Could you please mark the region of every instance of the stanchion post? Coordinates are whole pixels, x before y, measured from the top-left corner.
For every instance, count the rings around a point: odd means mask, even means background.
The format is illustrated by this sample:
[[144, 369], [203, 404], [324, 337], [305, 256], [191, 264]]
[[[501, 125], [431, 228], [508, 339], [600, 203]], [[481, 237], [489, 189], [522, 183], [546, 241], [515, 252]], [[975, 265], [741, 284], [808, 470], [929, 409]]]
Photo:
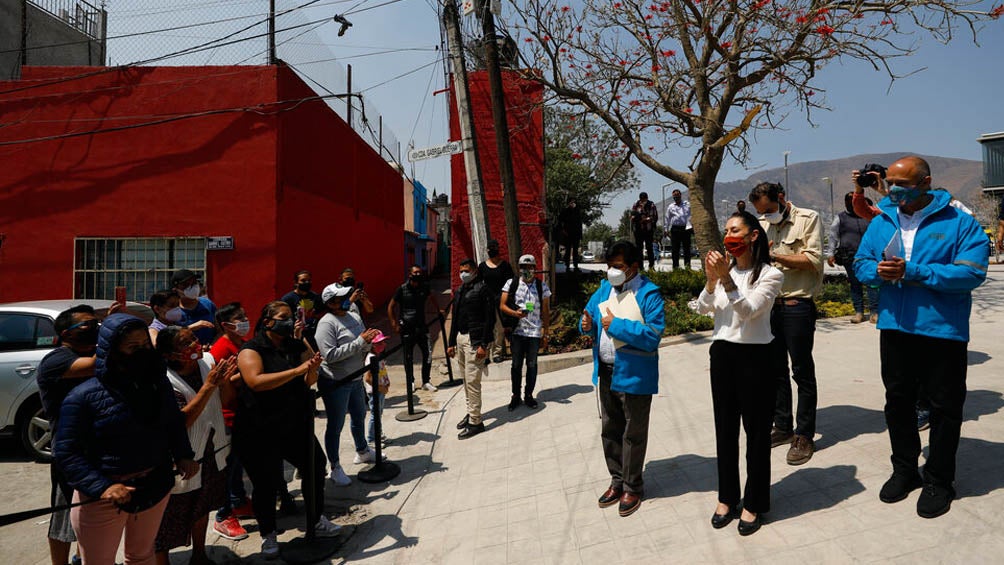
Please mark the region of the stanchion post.
[[[445, 361], [448, 372], [449, 380], [440, 384], [439, 387], [442, 388], [457, 386], [463, 381], [455, 380], [452, 365], [451, 359], [447, 353], [449, 345], [448, 342], [448, 336], [445, 327], [445, 317], [442, 311], [439, 311], [438, 318], [441, 329], [441, 339], [443, 346]], [[452, 305], [452, 299], [450, 303]]]

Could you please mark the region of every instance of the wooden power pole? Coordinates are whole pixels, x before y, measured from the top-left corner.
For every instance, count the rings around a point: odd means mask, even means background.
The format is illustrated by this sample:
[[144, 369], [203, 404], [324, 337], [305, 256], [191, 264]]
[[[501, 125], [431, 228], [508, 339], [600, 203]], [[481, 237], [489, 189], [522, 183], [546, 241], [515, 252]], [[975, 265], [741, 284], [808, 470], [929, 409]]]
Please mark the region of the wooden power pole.
[[499, 174], [502, 183], [503, 203], [510, 264], [517, 265], [522, 250], [519, 215], [510, 143], [510, 136], [499, 57], [494, 16], [489, 7], [490, 0], [479, 0], [478, 13], [482, 19], [483, 39], [488, 77], [498, 157]]
[[476, 260], [480, 263], [487, 259], [487, 242], [491, 238], [487, 212], [481, 178], [481, 167], [477, 149], [470, 98], [459, 23], [459, 13], [455, 0], [444, 0], [443, 21], [447, 31], [447, 39], [453, 73], [453, 82], [462, 140], [467, 186], [468, 205], [470, 213], [471, 232]]

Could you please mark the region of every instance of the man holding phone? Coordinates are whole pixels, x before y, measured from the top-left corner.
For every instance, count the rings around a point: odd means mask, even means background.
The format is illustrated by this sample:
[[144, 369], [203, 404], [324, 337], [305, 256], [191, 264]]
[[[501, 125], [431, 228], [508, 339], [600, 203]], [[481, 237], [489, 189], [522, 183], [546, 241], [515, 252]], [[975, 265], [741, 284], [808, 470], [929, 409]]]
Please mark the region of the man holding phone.
[[521, 384], [524, 359], [526, 366], [526, 385], [522, 396], [522, 400], [530, 409], [538, 407], [538, 402], [533, 396], [537, 373], [537, 357], [541, 344], [546, 342], [549, 330], [550, 312], [549, 300], [551, 292], [547, 284], [535, 276], [536, 263], [533, 255], [527, 254], [520, 257], [518, 262], [519, 276], [507, 281], [503, 287], [499, 307], [502, 313], [519, 320], [511, 335], [512, 362], [511, 373], [512, 397], [507, 410], [512, 411], [521, 403]]
[[297, 318], [304, 323], [305, 328], [303, 334], [308, 340], [312, 347], [316, 350], [315, 334], [318, 321], [325, 314], [323, 301], [320, 295], [312, 291], [312, 273], [307, 270], [300, 270], [294, 276], [294, 288], [279, 299], [286, 303]]
[[[894, 503], [905, 499], [913, 489], [924, 487], [917, 503], [917, 514], [930, 519], [948, 512], [955, 495], [954, 482], [966, 387], [971, 292], [986, 279], [990, 246], [980, 224], [970, 215], [950, 205], [951, 194], [942, 190], [933, 190], [929, 163], [912, 155], [896, 162], [887, 169], [888, 196], [878, 203], [881, 212], [870, 224], [855, 255], [854, 270], [861, 283], [879, 286], [879, 315], [881, 375], [885, 389], [885, 415], [891, 443], [893, 472], [878, 494], [883, 502]], [[921, 448], [915, 409], [919, 387], [931, 403], [929, 455], [920, 475], [917, 466]]]

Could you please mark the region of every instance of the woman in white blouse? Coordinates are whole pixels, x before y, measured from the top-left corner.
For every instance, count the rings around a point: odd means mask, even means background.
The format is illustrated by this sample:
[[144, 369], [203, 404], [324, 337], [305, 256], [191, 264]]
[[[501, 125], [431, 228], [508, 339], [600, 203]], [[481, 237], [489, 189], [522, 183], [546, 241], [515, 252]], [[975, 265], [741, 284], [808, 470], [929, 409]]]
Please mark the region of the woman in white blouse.
[[[772, 339], [770, 327], [770, 312], [783, 283], [782, 272], [770, 265], [769, 242], [757, 219], [749, 213], [737, 212], [730, 217], [726, 225], [724, 243], [728, 256], [713, 250], [708, 253], [705, 260], [707, 283], [698, 300], [698, 312], [713, 315], [715, 324], [710, 351], [710, 373], [716, 434], [717, 467], [719, 479], [718, 504], [711, 521], [714, 528], [723, 528], [739, 516], [738, 532], [749, 536], [760, 528], [762, 514], [770, 509], [770, 435], [775, 399], [775, 384], [768, 371], [769, 344]], [[740, 419], [747, 434], [747, 476], [740, 514], [739, 447], [739, 429]]]

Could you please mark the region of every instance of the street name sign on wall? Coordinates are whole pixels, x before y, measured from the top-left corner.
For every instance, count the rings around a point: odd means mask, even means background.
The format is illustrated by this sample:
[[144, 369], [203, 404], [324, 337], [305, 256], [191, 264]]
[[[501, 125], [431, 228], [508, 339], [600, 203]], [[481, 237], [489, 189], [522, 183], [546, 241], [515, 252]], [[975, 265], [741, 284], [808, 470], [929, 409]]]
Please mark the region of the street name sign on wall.
[[206, 240], [206, 250], [230, 250], [234, 249], [234, 240], [233, 236], [209, 236]]
[[438, 157], [446, 155], [458, 154], [463, 151], [463, 145], [461, 141], [453, 141], [448, 143], [427, 148], [409, 150], [408, 155], [408, 160], [412, 162]]

